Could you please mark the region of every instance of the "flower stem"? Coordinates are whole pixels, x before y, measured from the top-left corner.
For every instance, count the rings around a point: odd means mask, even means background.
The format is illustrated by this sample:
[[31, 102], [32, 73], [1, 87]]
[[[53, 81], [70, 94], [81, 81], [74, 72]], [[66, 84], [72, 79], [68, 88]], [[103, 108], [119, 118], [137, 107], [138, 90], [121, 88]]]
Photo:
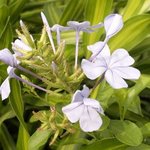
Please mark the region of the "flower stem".
[[18, 69], [31, 75], [36, 78], [41, 80], [42, 82], [43, 80], [44, 79], [31, 71], [25, 68], [23, 68], [23, 67], [18, 65], [17, 67]]
[[100, 84], [103, 80], [104, 79], [104, 75], [102, 75], [100, 79], [97, 80], [94, 86], [90, 91], [91, 98], [96, 99], [99, 91]]
[[92, 87], [92, 91], [95, 90], [98, 85], [102, 82], [104, 78], [104, 74], [102, 74], [101, 78], [98, 80], [96, 82], [93, 88]]
[[47, 92], [49, 91], [39, 86], [32, 83], [28, 81], [23, 79], [15, 74], [14, 72], [13, 74], [14, 78], [15, 78], [20, 81], [25, 83], [36, 88], [45, 92]]
[[75, 71], [77, 69], [78, 59], [78, 54], [79, 40], [79, 31], [76, 31], [76, 42], [75, 55], [75, 67], [74, 65]]
[[60, 31], [58, 27], [57, 32], [57, 44], [60, 45]]

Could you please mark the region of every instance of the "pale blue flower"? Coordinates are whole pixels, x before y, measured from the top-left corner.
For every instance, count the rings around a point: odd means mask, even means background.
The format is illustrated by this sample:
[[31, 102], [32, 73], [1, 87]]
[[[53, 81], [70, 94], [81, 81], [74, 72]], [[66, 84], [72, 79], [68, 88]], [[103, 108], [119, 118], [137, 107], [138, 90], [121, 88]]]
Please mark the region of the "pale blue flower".
[[18, 66], [18, 62], [15, 56], [16, 55], [14, 55], [6, 48], [0, 51], [0, 61], [1, 61], [8, 65], [12, 67], [17, 67]]
[[0, 88], [0, 93], [2, 97], [2, 100], [6, 99], [6, 97], [7, 99], [10, 93], [10, 87], [9, 80], [10, 78], [14, 78], [18, 80], [34, 87], [43, 91], [47, 92], [47, 90], [32, 83], [23, 79], [15, 74], [15, 72], [14, 72], [16, 68], [21, 70], [41, 80], [43, 79], [41, 78], [37, 75], [29, 70], [26, 69], [19, 65], [20, 62], [16, 59], [16, 55], [11, 53], [6, 47], [5, 49], [1, 50], [0, 53], [0, 61], [1, 61], [8, 65], [9, 67], [7, 68], [7, 72], [8, 76], [1, 85]]
[[57, 33], [57, 43], [59, 46], [61, 41], [60, 32], [70, 30], [70, 27], [65, 27], [58, 24], [54, 24], [56, 25], [52, 26], [51, 30]]
[[104, 114], [104, 112], [98, 101], [90, 98], [88, 98], [90, 91], [88, 87], [84, 85], [83, 88], [83, 90], [77, 90], [73, 96], [71, 104], [68, 105], [62, 108], [63, 113], [66, 115], [70, 122], [74, 123], [78, 121], [79, 121], [80, 126], [82, 130], [86, 132], [90, 132], [98, 130], [101, 126], [102, 124], [102, 120], [99, 114], [99, 113]]
[[92, 61], [84, 59], [82, 61], [81, 66], [85, 75], [90, 79], [93, 80], [97, 78], [102, 75], [104, 75], [105, 80], [115, 89], [124, 88], [128, 87], [127, 83], [123, 80], [125, 79], [127, 79], [134, 80], [139, 79], [140, 75], [140, 71], [137, 69], [130, 66], [134, 63], [134, 59], [130, 56], [126, 50], [122, 49], [118, 49], [111, 54], [113, 55], [110, 55], [110, 51], [108, 46], [107, 43], [101, 52], [97, 57], [96, 59]]
[[91, 45], [87, 46], [88, 50], [92, 51], [92, 55], [90, 59], [91, 60], [95, 59], [100, 53], [104, 47], [105, 45], [111, 37], [115, 35], [122, 29], [123, 25], [123, 23], [122, 16], [118, 14], [112, 14], [108, 16], [107, 16], [104, 21], [104, 27], [106, 34], [105, 40], [103, 42], [101, 41], [95, 43]]
[[86, 32], [89, 33], [93, 32], [92, 28], [99, 28], [103, 26], [103, 24], [101, 23], [97, 24], [99, 25], [91, 26], [89, 21], [85, 21], [80, 23], [76, 21], [68, 21], [67, 23], [70, 28], [71, 29], [76, 31], [76, 41], [75, 56], [75, 70], [77, 68], [78, 58], [78, 54], [79, 40], [79, 35], [80, 31]]
[[10, 93], [11, 89], [10, 91], [10, 86], [9, 79], [12, 78], [13, 78], [12, 72], [16, 69], [14, 68], [9, 66], [7, 69], [8, 76], [3, 82], [0, 87], [0, 92], [2, 99], [3, 100], [4, 100], [9, 97]]

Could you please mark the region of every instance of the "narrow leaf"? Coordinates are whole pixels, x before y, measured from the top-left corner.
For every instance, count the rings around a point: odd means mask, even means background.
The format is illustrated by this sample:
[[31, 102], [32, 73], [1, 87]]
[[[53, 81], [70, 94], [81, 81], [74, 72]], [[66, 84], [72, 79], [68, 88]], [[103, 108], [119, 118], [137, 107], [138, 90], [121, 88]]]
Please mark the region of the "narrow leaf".
[[136, 16], [126, 21], [124, 26], [122, 30], [115, 36], [109, 41], [109, 45], [112, 51], [113, 51], [118, 48], [124, 48], [129, 51], [143, 40], [146, 38], [146, 37], [150, 32], [149, 28], [150, 24], [150, 15], [138, 15], [140, 16]]
[[67, 5], [64, 10], [60, 18], [59, 24], [60, 23], [62, 25], [66, 25], [67, 21], [74, 20], [78, 20], [79, 17], [83, 15], [83, 11], [85, 6], [85, 0], [79, 0], [81, 1], [75, 0], [70, 0], [67, 4]]
[[122, 15], [123, 15], [124, 20], [126, 20], [132, 17], [133, 16], [137, 15], [142, 7], [145, 1], [146, 0], [137, 0], [139, 1], [135, 0], [128, 0], [127, 6], [126, 6], [124, 11]]
[[4, 150], [16, 150], [14, 141], [13, 141], [12, 137], [8, 131], [5, 125], [3, 124], [1, 124], [0, 127], [0, 142]]
[[19, 16], [21, 11], [22, 10], [24, 5], [25, 5], [26, 2], [27, 4], [27, 0], [15, 0], [14, 2], [13, 0], [13, 4], [12, 2], [10, 6], [11, 14], [11, 21], [14, 22], [18, 19]]
[[30, 137], [29, 141], [29, 145], [28, 150], [38, 150], [42, 149], [43, 145], [44, 146], [51, 134], [51, 131], [49, 130], [38, 130]]
[[10, 82], [11, 87], [11, 91], [10, 98], [9, 98], [11, 106], [14, 111], [16, 115], [16, 116], [24, 128], [27, 130], [26, 125], [23, 118], [24, 106], [21, 95], [21, 90], [20, 90], [21, 88], [19, 82], [14, 79], [11, 79]]
[[25, 128], [21, 126], [23, 125], [20, 125], [19, 130], [17, 142], [17, 150], [28, 150], [28, 144], [29, 136], [28, 132], [24, 129]]

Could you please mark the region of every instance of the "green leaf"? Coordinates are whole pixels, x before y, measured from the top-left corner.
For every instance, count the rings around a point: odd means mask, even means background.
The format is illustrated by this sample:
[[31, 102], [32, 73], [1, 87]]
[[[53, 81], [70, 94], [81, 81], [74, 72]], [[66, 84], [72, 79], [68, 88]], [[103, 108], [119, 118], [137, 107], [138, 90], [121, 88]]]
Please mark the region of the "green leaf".
[[79, 17], [82, 16], [85, 5], [85, 0], [79, 0], [81, 1], [75, 0], [71, 0], [69, 1], [68, 1], [67, 5], [64, 10], [60, 18], [59, 24], [60, 23], [62, 25], [66, 25], [67, 21], [72, 20], [78, 20]]
[[149, 0], [145, 0], [145, 1], [139, 13], [141, 14], [149, 11], [150, 9], [150, 1]]
[[79, 130], [75, 130], [77, 131], [73, 134], [70, 134], [62, 139], [60, 142], [58, 147], [57, 150], [68, 150], [66, 149], [71, 150], [80, 149], [80, 145], [83, 144], [88, 144], [90, 141], [86, 139], [85, 138], [86, 133], [85, 135], [85, 133]]
[[118, 140], [123, 143], [131, 146], [137, 146], [141, 144], [143, 139], [142, 133], [140, 129], [137, 125], [132, 122], [125, 120], [126, 121], [115, 120], [111, 120], [110, 124], [109, 128], [110, 126], [110, 129]]
[[28, 0], [14, 0], [11, 4], [9, 8], [10, 11], [11, 9], [11, 21], [14, 22], [17, 20], [20, 14], [21, 10], [22, 10], [24, 5], [25, 5], [25, 2], [26, 4]]
[[4, 114], [0, 116], [0, 124], [1, 124], [6, 120], [14, 117], [15, 115], [13, 111], [12, 110], [8, 110], [8, 111], [4, 113]]
[[7, 47], [10, 47], [12, 39], [12, 30], [9, 22], [10, 18], [8, 17], [7, 21], [0, 35], [0, 49]]
[[25, 124], [23, 116], [24, 109], [24, 105], [22, 99], [21, 92], [20, 88], [21, 89], [19, 82], [14, 79], [12, 79], [10, 80], [11, 90], [10, 96], [9, 98], [11, 106], [15, 113], [17, 118], [18, 118], [19, 121], [26, 130], [27, 130], [26, 124]]
[[44, 10], [44, 14], [45, 14], [48, 21], [50, 25], [51, 26], [55, 24], [58, 24], [60, 19], [60, 15], [62, 12], [59, 5], [55, 3], [50, 3], [46, 5], [45, 4]]
[[108, 127], [110, 123], [110, 119], [106, 116], [102, 116], [102, 118], [103, 122], [101, 128], [100, 126], [100, 131], [102, 131], [106, 129], [108, 128], [106, 127]]
[[0, 6], [5, 5], [7, 4], [7, 0], [1, 0], [0, 2]]
[[47, 141], [51, 134], [51, 131], [49, 130], [38, 130], [30, 137], [29, 141], [29, 145], [28, 150], [42, 150], [43, 147]]
[[146, 123], [141, 129], [141, 130], [143, 134], [143, 136], [148, 137], [150, 136], [150, 122]]
[[[113, 0], [87, 0], [85, 11], [85, 20], [90, 21], [91, 24], [93, 25], [97, 24], [101, 22], [103, 22], [103, 20], [110, 12], [112, 8]], [[102, 30], [98, 29], [97, 31], [90, 34], [84, 33], [84, 36], [83, 43], [86, 45], [92, 44], [98, 41], [99, 41], [100, 37], [102, 34]], [[89, 54], [90, 53], [87, 53], [87, 57]]]
[[104, 109], [108, 108], [110, 104], [114, 102], [111, 100], [111, 96], [113, 95], [114, 91], [114, 89], [108, 85], [104, 80], [102, 83], [101, 81], [101, 85], [100, 83], [95, 90], [93, 92], [91, 96], [93, 98], [99, 100]]
[[130, 104], [128, 108], [128, 110], [132, 111], [133, 112], [142, 116], [143, 116], [141, 108], [141, 101], [139, 97], [140, 96], [135, 96], [131, 103]]
[[0, 8], [0, 18], [1, 22], [0, 20], [0, 25], [1, 29], [0, 27], [0, 32], [1, 34], [1, 30], [4, 28], [5, 24], [7, 21], [9, 15], [9, 11], [7, 6], [5, 5], [1, 5]]
[[[132, 108], [132, 104], [136, 103], [136, 104], [141, 102], [133, 102], [137, 97], [141, 91], [145, 89], [146, 87], [150, 87], [150, 76], [145, 74], [142, 74], [140, 78], [133, 87], [129, 88], [128, 91], [127, 95], [126, 100], [124, 103], [124, 117], [125, 115], [125, 114], [128, 108], [130, 109], [128, 110], [132, 110], [130, 108], [130, 104]], [[137, 110], [140, 112], [141, 111], [140, 104], [137, 105]]]
[[149, 28], [150, 24], [150, 15], [138, 15], [126, 21], [123, 28], [117, 35], [110, 39], [110, 41], [108, 42], [111, 49], [113, 51], [118, 48], [124, 48], [129, 51], [143, 40], [146, 38], [146, 37], [150, 32]]
[[1, 19], [0, 24], [0, 49], [7, 47], [9, 47], [11, 43], [12, 39], [12, 33], [10, 23], [9, 11], [7, 6], [6, 5], [2, 5], [1, 7], [0, 5], [0, 21]]
[[150, 145], [142, 144], [141, 145], [133, 147], [130, 147], [125, 150], [150, 150]]
[[20, 125], [19, 130], [17, 142], [17, 150], [28, 150], [28, 144], [29, 136], [28, 132], [24, 129], [25, 128], [21, 126], [23, 125]]
[[13, 141], [12, 137], [8, 131], [5, 125], [3, 124], [1, 124], [0, 127], [0, 142], [4, 150], [16, 150], [14, 141]]
[[114, 138], [109, 138], [111, 139], [107, 139], [99, 141], [93, 142], [93, 143], [86, 146], [84, 146], [79, 150], [126, 150], [127, 145], [124, 144], [120, 142]]
[[140, 55], [146, 52], [150, 51], [150, 44], [149, 40], [150, 42], [150, 37], [147, 38], [143, 40], [143, 41], [130, 51], [130, 54], [135, 57], [136, 56]]
[[132, 17], [133, 16], [137, 15], [140, 11], [140, 10], [142, 7], [145, 1], [146, 0], [137, 0], [139, 1], [135, 0], [128, 0], [127, 6], [126, 6], [124, 11], [122, 15], [123, 15], [123, 19], [126, 20]]

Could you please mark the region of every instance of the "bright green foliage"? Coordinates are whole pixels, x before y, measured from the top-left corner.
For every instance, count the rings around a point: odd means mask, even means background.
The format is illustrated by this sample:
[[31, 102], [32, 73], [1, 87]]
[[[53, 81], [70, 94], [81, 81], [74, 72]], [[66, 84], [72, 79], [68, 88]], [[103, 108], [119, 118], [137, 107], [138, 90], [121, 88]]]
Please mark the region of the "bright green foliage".
[[[10, 79], [11, 91], [9, 99], [0, 102], [0, 149], [9, 150], [43, 150], [47, 149], [58, 150], [132, 150], [149, 150], [150, 148], [150, 82], [150, 21], [150, 0], [126, 0], [122, 1], [114, 0], [9, 0], [0, 0], [0, 50], [6, 47], [11, 49], [11, 42], [15, 40], [17, 36], [25, 38], [33, 50], [19, 58], [23, 66], [32, 71], [42, 78], [42, 81], [35, 78], [20, 71], [16, 70], [16, 74], [27, 80], [32, 82], [48, 90], [47, 94], [38, 90], [24, 83], [20, 83], [14, 79]], [[69, 31], [61, 33], [61, 39], [65, 39], [66, 41], [57, 46], [55, 33], [53, 33], [54, 43], [56, 47], [56, 54], [52, 54], [52, 50], [40, 17], [41, 10], [45, 13], [51, 27], [57, 23], [65, 26], [67, 22], [72, 20], [81, 21], [90, 21], [91, 25], [94, 25], [104, 21], [104, 18], [111, 13], [120, 13], [123, 17], [124, 23], [124, 27], [118, 34], [111, 38], [108, 44], [112, 52], [119, 48], [123, 48], [127, 50], [135, 60], [134, 66], [140, 70], [142, 75], [138, 81], [134, 82], [128, 81], [129, 88], [116, 90], [109, 86], [105, 81], [101, 82], [91, 94], [91, 98], [96, 99], [100, 102], [105, 112], [105, 116], [101, 116], [103, 121], [103, 125], [98, 131], [89, 133], [83, 133], [78, 124], [71, 124], [64, 116], [61, 109], [70, 102], [73, 94], [77, 89], [81, 89], [83, 84], [87, 84], [91, 88], [96, 83], [85, 78], [80, 66], [76, 73], [73, 67], [74, 61], [75, 35], [74, 31]], [[87, 46], [105, 38], [104, 29], [95, 29], [94, 33], [80, 33], [79, 61], [79, 65], [82, 58], [89, 58], [91, 53], [87, 50]], [[0, 84], [7, 77], [6, 68], [8, 67], [0, 62]], [[19, 22], [20, 18], [24, 21], [26, 26], [19, 28]], [[31, 40], [30, 34], [33, 34], [34, 41]], [[51, 68], [53, 60], [56, 64]], [[15, 31], [17, 28], [17, 34]]]
[[[121, 47], [127, 49], [129, 51], [138, 44], [149, 35], [150, 18], [149, 15], [139, 15], [137, 16], [136, 16], [132, 18], [127, 20], [125, 23], [124, 27], [115, 37], [110, 40], [110, 46], [112, 50], [114, 50], [118, 47]], [[135, 33], [135, 29], [139, 29], [136, 31]], [[126, 38], [127, 36], [129, 37], [127, 38]], [[127, 35], [131, 35], [129, 36]]]
[[143, 138], [140, 128], [137, 128], [139, 127], [135, 124], [129, 121], [122, 121], [116, 120], [112, 120], [110, 124], [110, 129], [118, 140], [127, 145], [133, 146], [137, 146], [141, 144], [143, 140]]

